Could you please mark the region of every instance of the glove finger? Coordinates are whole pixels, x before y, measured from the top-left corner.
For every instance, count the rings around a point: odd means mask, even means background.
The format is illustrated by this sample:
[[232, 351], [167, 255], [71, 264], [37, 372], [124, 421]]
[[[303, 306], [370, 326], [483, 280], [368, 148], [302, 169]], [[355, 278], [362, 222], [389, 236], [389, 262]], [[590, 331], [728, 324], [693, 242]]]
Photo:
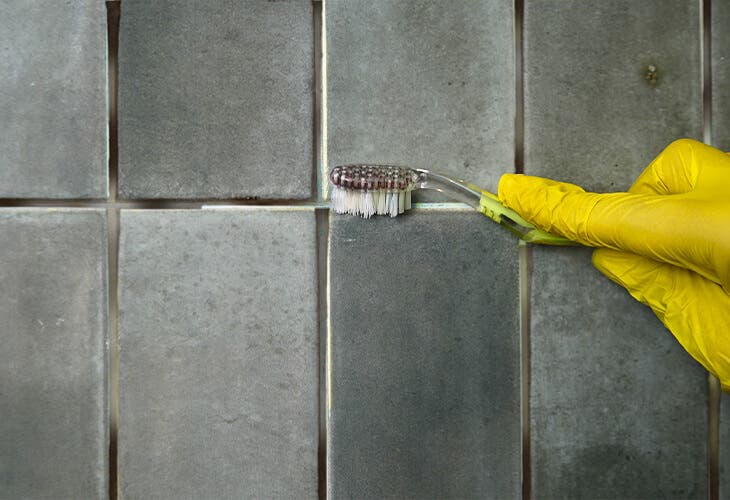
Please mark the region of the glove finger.
[[725, 287], [730, 294], [730, 232], [726, 229], [730, 214], [730, 199], [726, 196], [710, 201], [695, 198], [693, 193], [666, 196], [653, 194], [627, 193], [588, 193], [578, 186], [536, 177], [506, 173], [500, 180], [498, 194], [501, 202], [541, 229], [567, 238], [587, 246], [625, 251], [691, 270]]
[[691, 271], [636, 255], [608, 249], [597, 249], [593, 255], [593, 262], [596, 268], [612, 280], [625, 288], [634, 298], [650, 307], [688, 353], [709, 371], [719, 378], [725, 391], [730, 391], [730, 298], [720, 286]]
[[648, 165], [629, 190], [630, 193], [663, 195], [687, 193], [696, 189], [705, 190], [717, 190], [722, 189], [726, 193], [730, 179], [727, 174], [727, 170], [730, 166], [730, 156], [715, 148], [691, 139], [679, 139], [668, 146]]

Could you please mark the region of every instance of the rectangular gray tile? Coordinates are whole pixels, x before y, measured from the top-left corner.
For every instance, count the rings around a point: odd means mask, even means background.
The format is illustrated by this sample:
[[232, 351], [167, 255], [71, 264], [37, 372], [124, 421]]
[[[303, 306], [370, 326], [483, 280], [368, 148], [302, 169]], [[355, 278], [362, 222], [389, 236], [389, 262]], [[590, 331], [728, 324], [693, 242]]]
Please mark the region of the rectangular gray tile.
[[719, 458], [719, 470], [720, 476], [719, 480], [720, 494], [720, 498], [726, 498], [730, 497], [730, 394], [723, 393], [720, 408], [720, 435]]
[[313, 181], [313, 17], [311, 0], [241, 2], [237, 0], [206, 2], [195, 0], [125, 0], [121, 10], [119, 68], [120, 194], [127, 198], [216, 198], [249, 197], [287, 199], [310, 198]]
[[4, 0], [0, 5], [0, 129], [0, 198], [103, 198], [108, 194], [107, 167], [107, 41], [105, 4], [99, 0], [78, 0], [63, 2], [51, 0]]
[[672, 141], [684, 137], [702, 139], [702, 116], [699, 2], [680, 0], [649, 0], [638, 3], [632, 0], [551, 1], [526, 0], [524, 28], [525, 62], [525, 173], [582, 184], [589, 190], [616, 191], [627, 189], [648, 163]]
[[328, 166], [346, 163], [393, 163], [431, 169], [464, 178], [494, 190], [501, 172], [513, 171], [515, 99], [513, 32], [513, 1], [507, 0], [434, 2], [429, 0], [386, 1], [349, 0], [326, 3], [328, 115]]
[[727, 28], [730, 23], [730, 4], [726, 1], [716, 1], [711, 3], [711, 42], [712, 102], [712, 133], [714, 145], [726, 151], [730, 151], [730, 34]]
[[317, 498], [318, 380], [318, 350], [315, 225], [312, 210], [233, 209], [194, 211], [122, 211], [120, 253], [120, 407], [119, 464], [122, 498]]
[[471, 211], [414, 211], [394, 219], [379, 217], [371, 220], [337, 215], [331, 221], [331, 298], [330, 395], [328, 414], [328, 498], [406, 498], [433, 499], [460, 498], [517, 498], [520, 490], [520, 418], [517, 242], [510, 234], [481, 215]]
[[531, 408], [532, 490], [534, 498], [707, 498], [707, 436], [706, 373], [681, 347], [648, 308], [633, 300], [627, 292], [592, 268], [589, 249], [562, 249], [541, 247], [533, 250], [531, 337]]
[[107, 233], [105, 212], [99, 210], [0, 209], [0, 363], [0, 498], [108, 498], [108, 440], [106, 376], [107, 312]]

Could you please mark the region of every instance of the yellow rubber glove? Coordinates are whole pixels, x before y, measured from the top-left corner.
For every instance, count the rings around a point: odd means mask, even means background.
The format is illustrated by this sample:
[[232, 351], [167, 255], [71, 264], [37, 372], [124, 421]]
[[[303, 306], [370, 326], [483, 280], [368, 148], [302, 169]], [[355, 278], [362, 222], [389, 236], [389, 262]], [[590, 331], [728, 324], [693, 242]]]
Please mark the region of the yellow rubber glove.
[[627, 289], [633, 297], [650, 307], [686, 350], [709, 371], [719, 378], [724, 391], [730, 392], [730, 155], [694, 140], [682, 139], [671, 144], [647, 167], [627, 193], [589, 194], [578, 186], [525, 175], [506, 174], [500, 180], [498, 192], [500, 201], [540, 229], [566, 237], [581, 244], [598, 248], [593, 255], [593, 264], [604, 274]]

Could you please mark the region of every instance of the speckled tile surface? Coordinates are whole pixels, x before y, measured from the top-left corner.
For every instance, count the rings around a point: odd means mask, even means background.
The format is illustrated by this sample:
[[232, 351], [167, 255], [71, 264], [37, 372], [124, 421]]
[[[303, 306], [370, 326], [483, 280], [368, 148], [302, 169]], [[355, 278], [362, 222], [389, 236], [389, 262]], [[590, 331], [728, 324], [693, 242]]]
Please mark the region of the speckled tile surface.
[[315, 223], [313, 210], [292, 211], [260, 208], [247, 210], [122, 211], [120, 254], [120, 411], [119, 458], [121, 496], [125, 498], [317, 498], [318, 352]]
[[121, 8], [119, 62], [120, 195], [125, 198], [242, 198], [302, 199], [310, 197], [313, 183], [313, 22], [312, 1], [306, 0], [243, 2], [232, 0], [202, 2], [195, 0], [125, 0]]
[[589, 249], [540, 247], [533, 249], [531, 357], [531, 428], [532, 492], [535, 499], [573, 498], [705, 498], [707, 494], [707, 391], [706, 372], [681, 347], [648, 308], [633, 300], [627, 292], [592, 268]]
[[0, 376], [0, 498], [64, 498], [108, 499], [108, 450], [109, 440], [106, 381], [107, 309], [107, 229], [106, 214], [103, 210], [2, 208], [0, 215]]
[[616, 191], [627, 189], [648, 163], [672, 141], [684, 137], [702, 139], [702, 106], [699, 2], [687, 2], [683, 0], [649, 0], [638, 3], [631, 0], [605, 0], [546, 2], [526, 0], [524, 28], [525, 92], [525, 173], [581, 184], [589, 190]]
[[78, 0], [63, 2], [51, 0], [4, 0], [0, 5], [0, 121], [0, 198], [102, 198], [107, 196], [107, 55], [106, 10], [103, 0]]
[[[513, 171], [515, 98], [512, 2], [504, 0], [435, 2], [426, 0], [386, 1], [351, 0], [326, 3], [329, 167], [345, 163], [391, 163], [431, 169], [466, 179], [494, 190], [500, 173]], [[427, 199], [444, 200], [433, 195]]]
[[515, 498], [519, 496], [520, 446], [518, 290], [517, 242], [509, 233], [473, 211], [414, 211], [393, 219], [383, 217], [367, 220], [346, 215], [331, 218], [331, 394], [328, 430], [328, 498]]

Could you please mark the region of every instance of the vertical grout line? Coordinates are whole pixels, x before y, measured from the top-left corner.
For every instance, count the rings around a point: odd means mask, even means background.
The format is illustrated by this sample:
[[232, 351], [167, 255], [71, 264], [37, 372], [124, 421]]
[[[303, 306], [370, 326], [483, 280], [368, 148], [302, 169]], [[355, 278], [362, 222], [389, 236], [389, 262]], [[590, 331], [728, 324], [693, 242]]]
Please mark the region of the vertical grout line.
[[328, 345], [327, 341], [328, 335], [329, 311], [327, 297], [329, 277], [328, 255], [329, 243], [329, 209], [316, 209], [317, 256], [318, 321], [318, 344], [319, 348], [318, 361], [318, 410], [319, 428], [318, 451], [318, 495], [321, 500], [326, 500], [327, 484], [327, 401]]
[[109, 419], [110, 423], [109, 464], [109, 495], [111, 500], [115, 500], [119, 497], [118, 492], [118, 440], [119, 418], [119, 351], [118, 306], [118, 258], [120, 225], [119, 220], [119, 210], [110, 206], [107, 211], [109, 234], [108, 276], [109, 332], [109, 361], [108, 365], [109, 373]]
[[[316, 209], [318, 319], [318, 419], [319, 423], [318, 452], [318, 496], [320, 500], [327, 500], [327, 454], [328, 412], [327, 406], [328, 396], [328, 340], [329, 309], [328, 294], [329, 272], [329, 209]], [[322, 0], [313, 0], [314, 41], [314, 106], [314, 154], [316, 197], [318, 202], [324, 201], [327, 195], [326, 168], [326, 80], [325, 39], [325, 6]]]
[[[707, 379], [707, 491], [709, 500], [719, 500], [720, 496], [720, 402], [721, 394], [719, 381], [710, 373]], [[700, 0], [700, 54], [702, 93], [702, 141], [706, 144], [712, 144], [712, 0]]]
[[719, 444], [720, 422], [720, 407], [721, 393], [719, 380], [711, 374], [708, 374], [708, 460], [708, 498], [711, 500], [719, 500], [720, 496], [719, 471]]
[[322, 22], [322, 2], [319, 0], [312, 0], [313, 18], [313, 118], [312, 126], [313, 134], [312, 142], [313, 146], [313, 154], [312, 191], [314, 194], [314, 199], [319, 202], [323, 200], [322, 190], [323, 178], [322, 173], [321, 150], [321, 134], [322, 108], [321, 104], [322, 96], [321, 74], [322, 68], [322, 49], [321, 44], [322, 40], [321, 36]]
[[[712, 62], [711, 45], [711, 0], [699, 0], [700, 16], [701, 85], [702, 89], [702, 141], [708, 145], [713, 143], [712, 130], [712, 75], [711, 66]], [[719, 466], [720, 462], [719, 449], [720, 403], [721, 393], [718, 379], [711, 374], [708, 374], [708, 392], [707, 397], [708, 425], [707, 442], [708, 464], [707, 478], [708, 484], [708, 499], [713, 500], [719, 500], [720, 496], [719, 473]]]
[[712, 144], [712, 83], [711, 60], [711, 0], [699, 0], [700, 4], [700, 31], [701, 65], [702, 99], [703, 133], [703, 141], [707, 144]]
[[524, 93], [524, 78], [523, 33], [524, 0], [514, 0], [514, 34], [515, 90], [515, 149], [514, 162], [515, 173], [524, 173]]
[[118, 135], [118, 119], [117, 115], [118, 105], [118, 57], [119, 35], [120, 1], [107, 1], [108, 57], [108, 125], [109, 147], [108, 170], [109, 202], [113, 203], [117, 202], [118, 186], [118, 162], [119, 158]]
[[327, 1], [321, 0], [320, 35], [320, 42], [319, 49], [320, 53], [319, 82], [320, 103], [319, 116], [319, 164], [320, 188], [319, 199], [323, 201], [328, 200], [328, 103], [327, 81], [328, 83], [327, 68], [328, 63], [327, 56], [327, 17], [326, 13]]
[[[532, 251], [528, 245], [520, 242], [518, 253], [519, 277], [519, 298], [520, 390], [521, 468], [521, 499], [526, 500], [531, 499], [531, 417], [530, 410], [531, 342], [530, 338], [531, 330], [530, 288]], [[524, 173], [525, 132], [524, 127], [524, 67], [523, 42], [524, 0], [514, 0], [513, 7], [514, 30], [513, 34], [514, 44], [515, 110], [514, 165], [514, 173]]]
[[531, 434], [530, 430], [531, 422], [530, 404], [531, 370], [531, 306], [530, 302], [531, 292], [531, 272], [532, 250], [528, 244], [520, 241], [519, 250], [519, 283], [520, 347], [520, 397], [521, 457], [522, 499], [527, 500], [531, 498]]
[[108, 231], [108, 333], [109, 337], [108, 352], [108, 397], [109, 419], [109, 499], [114, 500], [119, 499], [118, 484], [118, 439], [119, 417], [119, 342], [118, 319], [118, 260], [119, 238], [119, 211], [114, 205], [117, 200], [118, 172], [118, 128], [117, 124], [118, 56], [120, 5], [118, 1], [106, 1], [107, 13], [108, 55], [107, 60], [108, 70], [108, 135], [109, 139], [108, 178], [109, 194], [107, 209]]

